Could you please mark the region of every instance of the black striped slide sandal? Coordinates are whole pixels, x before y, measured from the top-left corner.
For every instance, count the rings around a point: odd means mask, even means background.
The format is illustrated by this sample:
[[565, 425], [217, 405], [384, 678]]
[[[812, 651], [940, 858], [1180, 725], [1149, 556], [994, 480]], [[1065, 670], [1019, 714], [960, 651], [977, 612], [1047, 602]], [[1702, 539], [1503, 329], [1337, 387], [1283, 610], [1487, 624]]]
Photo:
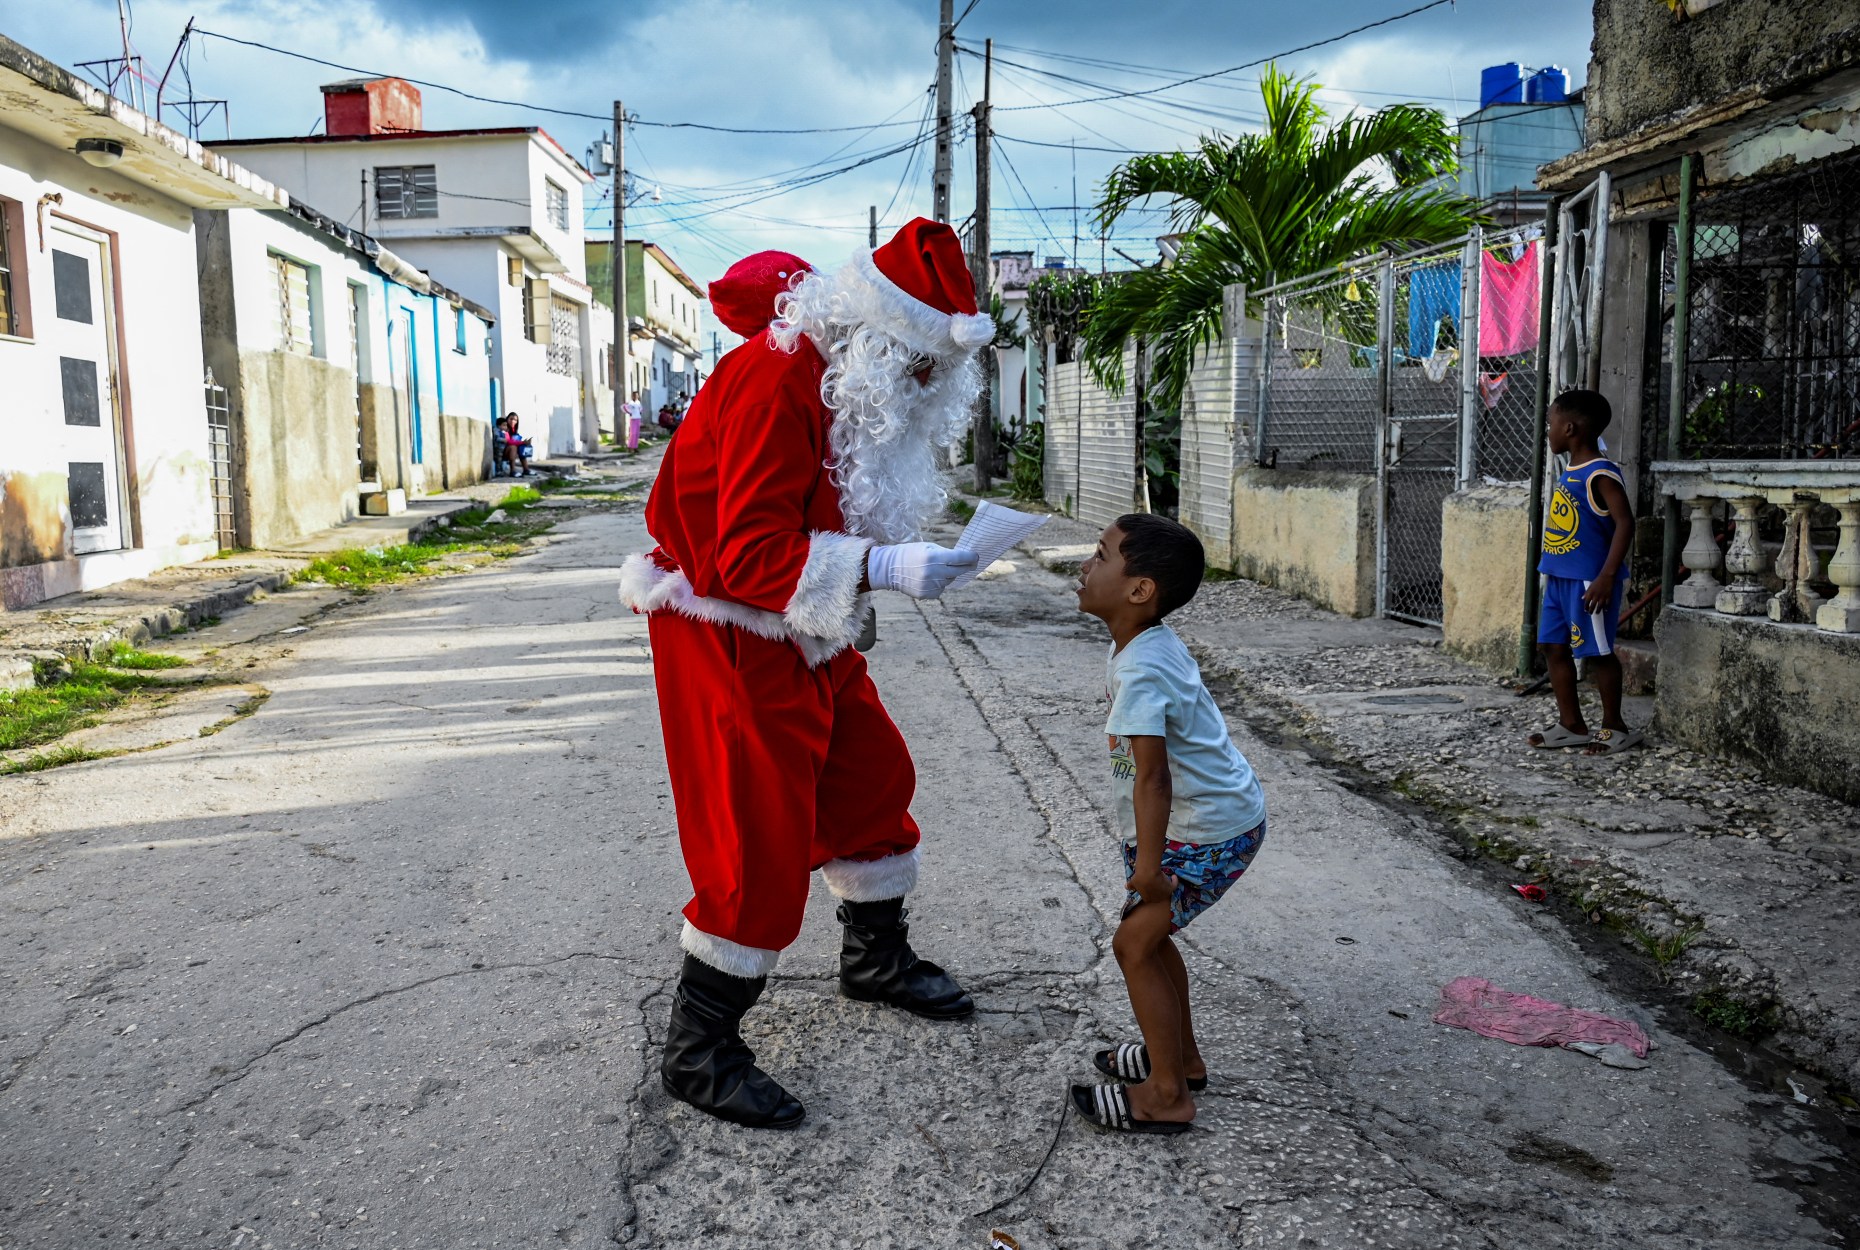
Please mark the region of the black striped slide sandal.
[[[1093, 1058], [1094, 1067], [1104, 1074], [1128, 1083], [1139, 1083], [1148, 1079], [1151, 1069], [1146, 1045], [1134, 1043], [1125, 1043], [1096, 1053]], [[1208, 1080], [1204, 1077], [1186, 1079], [1186, 1086], [1192, 1093], [1207, 1089]]]
[[1070, 1089], [1071, 1099], [1078, 1114], [1089, 1123], [1103, 1130], [1149, 1135], [1178, 1135], [1190, 1131], [1192, 1126], [1187, 1122], [1142, 1120], [1134, 1117], [1130, 1106], [1127, 1087], [1121, 1084], [1093, 1085], [1073, 1084]]

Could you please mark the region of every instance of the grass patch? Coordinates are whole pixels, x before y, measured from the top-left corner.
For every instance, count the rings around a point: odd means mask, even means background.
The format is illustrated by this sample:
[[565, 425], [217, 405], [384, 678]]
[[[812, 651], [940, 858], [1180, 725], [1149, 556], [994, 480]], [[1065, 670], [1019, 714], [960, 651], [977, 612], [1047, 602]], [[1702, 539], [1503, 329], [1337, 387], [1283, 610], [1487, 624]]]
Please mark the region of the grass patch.
[[65, 765], [110, 757], [118, 752], [92, 750], [84, 747], [68, 746], [40, 753], [18, 760], [0, 764], [0, 776], [21, 774], [41, 771]]
[[1629, 934], [1636, 944], [1663, 969], [1678, 959], [1705, 930], [1703, 926], [1697, 926], [1658, 937], [1644, 929], [1636, 927], [1630, 930]]
[[[161, 684], [157, 678], [117, 670], [98, 664], [83, 662], [72, 665], [69, 674], [25, 690], [0, 692], [0, 752], [46, 744], [94, 723], [101, 713], [111, 710], [148, 687]], [[43, 669], [40, 677], [44, 681], [51, 670]], [[23, 766], [10, 771], [27, 771]]]
[[200, 737], [214, 736], [231, 725], [256, 713], [270, 697], [270, 691], [260, 691], [238, 704], [226, 719], [204, 727], [199, 732]]
[[[514, 486], [495, 508], [480, 505], [455, 514], [443, 538], [389, 547], [349, 548], [320, 556], [298, 572], [295, 580], [324, 583], [362, 594], [381, 586], [438, 573], [476, 559], [502, 559], [522, 552], [525, 540], [551, 529], [555, 522], [546, 509], [534, 516], [528, 511], [543, 498], [541, 492], [526, 486]], [[500, 510], [505, 514], [502, 520], [490, 520]]]
[[975, 508], [964, 499], [952, 497], [947, 500], [947, 509], [955, 517], [966, 522], [974, 516]]
[[143, 651], [124, 641], [118, 640], [110, 643], [96, 657], [97, 662], [112, 668], [136, 671], [154, 671], [170, 669], [187, 665], [189, 661], [179, 656]]
[[1722, 990], [1712, 989], [1693, 997], [1691, 1005], [1693, 1012], [1707, 1023], [1746, 1040], [1751, 1040], [1775, 1032], [1777, 1012], [1774, 1004], [1752, 1002], [1740, 999]]

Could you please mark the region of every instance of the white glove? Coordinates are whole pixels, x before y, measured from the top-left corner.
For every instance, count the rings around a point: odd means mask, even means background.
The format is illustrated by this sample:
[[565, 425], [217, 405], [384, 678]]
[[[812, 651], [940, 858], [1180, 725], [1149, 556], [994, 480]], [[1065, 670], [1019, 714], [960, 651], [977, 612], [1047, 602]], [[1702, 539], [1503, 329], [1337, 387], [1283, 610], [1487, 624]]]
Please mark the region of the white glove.
[[976, 552], [946, 548], [932, 543], [918, 542], [893, 545], [876, 545], [870, 548], [867, 557], [867, 580], [872, 590], [892, 589], [918, 599], [937, 598], [952, 581], [974, 567], [978, 558]]

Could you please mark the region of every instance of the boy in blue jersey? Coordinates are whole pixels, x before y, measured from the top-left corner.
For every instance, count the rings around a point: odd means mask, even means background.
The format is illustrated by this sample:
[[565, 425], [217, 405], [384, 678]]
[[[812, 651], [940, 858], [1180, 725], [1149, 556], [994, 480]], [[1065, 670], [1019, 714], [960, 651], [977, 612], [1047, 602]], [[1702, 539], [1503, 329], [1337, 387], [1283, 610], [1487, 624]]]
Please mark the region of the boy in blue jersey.
[[[1632, 542], [1634, 521], [1619, 467], [1604, 457], [1598, 444], [1613, 415], [1607, 399], [1593, 390], [1571, 390], [1557, 397], [1548, 414], [1550, 452], [1570, 457], [1555, 486], [1545, 526], [1539, 570], [1545, 577], [1538, 636], [1558, 705], [1559, 724], [1530, 736], [1530, 746], [1543, 749], [1583, 746], [1585, 755], [1613, 754], [1639, 744], [1643, 735], [1628, 728], [1621, 714], [1621, 667], [1614, 650], [1625, 584], [1620, 572]], [[1602, 727], [1592, 735], [1581, 713], [1575, 659], [1585, 659], [1603, 709]]]
[[1206, 1088], [1207, 1071], [1192, 1029], [1186, 968], [1171, 936], [1213, 905], [1249, 868], [1266, 835], [1266, 801], [1253, 770], [1234, 744], [1194, 659], [1162, 618], [1191, 599], [1204, 575], [1205, 555], [1196, 535], [1172, 520], [1132, 513], [1104, 530], [1094, 555], [1083, 563], [1077, 593], [1080, 609], [1105, 621], [1113, 639], [1106, 672], [1111, 708], [1107, 722], [1117, 823], [1123, 838], [1127, 896], [1113, 946], [1143, 1039], [1098, 1052], [1093, 1063], [1117, 1084], [1071, 1086], [1077, 1113], [1098, 1127], [1126, 1132], [1163, 1134], [1187, 1131], [1196, 1109], [1190, 1091]]

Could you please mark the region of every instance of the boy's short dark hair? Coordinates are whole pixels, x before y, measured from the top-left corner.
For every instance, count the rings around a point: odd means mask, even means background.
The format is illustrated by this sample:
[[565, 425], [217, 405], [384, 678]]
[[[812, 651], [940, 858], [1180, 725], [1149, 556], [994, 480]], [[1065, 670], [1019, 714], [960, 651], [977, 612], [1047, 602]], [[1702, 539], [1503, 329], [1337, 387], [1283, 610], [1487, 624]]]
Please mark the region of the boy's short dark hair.
[[1605, 432], [1612, 420], [1612, 408], [1605, 396], [1595, 390], [1581, 389], [1572, 389], [1559, 394], [1551, 405], [1572, 418], [1589, 438], [1594, 438]]
[[1198, 589], [1205, 570], [1205, 553], [1202, 543], [1194, 533], [1176, 521], [1152, 514], [1127, 514], [1117, 519], [1115, 525], [1123, 534], [1120, 550], [1126, 575], [1152, 578], [1157, 587], [1158, 620], [1191, 601]]

